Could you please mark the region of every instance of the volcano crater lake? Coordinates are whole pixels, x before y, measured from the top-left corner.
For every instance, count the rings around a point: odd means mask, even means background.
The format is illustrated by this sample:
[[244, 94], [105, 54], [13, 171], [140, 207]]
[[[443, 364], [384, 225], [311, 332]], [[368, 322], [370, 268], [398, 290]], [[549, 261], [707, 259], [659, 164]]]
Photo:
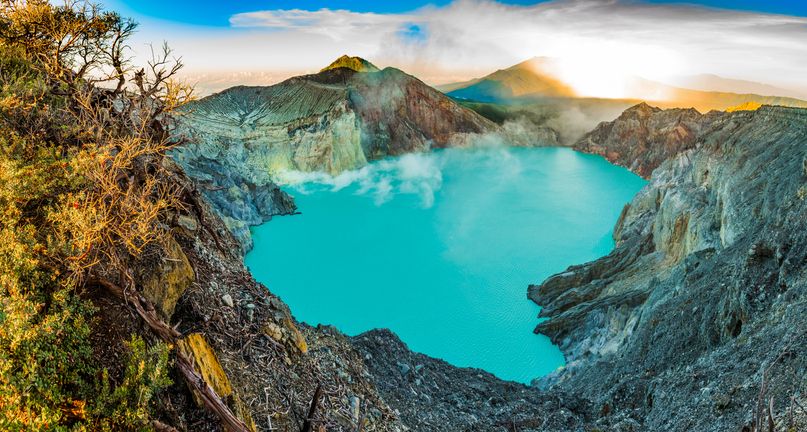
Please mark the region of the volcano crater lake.
[[376, 161], [363, 168], [333, 177], [324, 174], [284, 173], [285, 190], [293, 195], [302, 214], [276, 218], [252, 230], [254, 245], [245, 262], [255, 277], [288, 304], [296, 318], [311, 324], [329, 324], [352, 336], [376, 328], [391, 328], [412, 350], [445, 360], [457, 366], [480, 368], [507, 380], [527, 382], [556, 370], [564, 361], [562, 353], [546, 336], [533, 334], [540, 308], [527, 298], [527, 287], [569, 267], [599, 258], [613, 250], [612, 230], [623, 207], [646, 183], [642, 178], [597, 156], [582, 154], [566, 148], [497, 148], [453, 149], [407, 155]]

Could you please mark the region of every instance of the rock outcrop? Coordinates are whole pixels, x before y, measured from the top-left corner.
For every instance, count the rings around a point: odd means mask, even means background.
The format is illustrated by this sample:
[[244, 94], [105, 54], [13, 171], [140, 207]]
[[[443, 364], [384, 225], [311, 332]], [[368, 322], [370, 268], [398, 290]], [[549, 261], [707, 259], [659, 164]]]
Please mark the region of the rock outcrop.
[[[211, 348], [203, 334], [199, 333], [192, 333], [177, 342], [177, 349], [192, 360], [195, 369], [199, 371], [202, 378], [216, 393], [220, 397], [225, 400], [232, 412], [253, 432], [257, 430], [249, 410], [235, 391], [226, 373], [223, 369], [214, 350]], [[199, 406], [205, 406], [200, 395], [194, 392], [193, 396]]]
[[[766, 106], [757, 110], [701, 116], [679, 110], [663, 111], [640, 105], [610, 124], [602, 125], [587, 138], [590, 148], [644, 173], [668, 152], [670, 157], [653, 172], [650, 182], [624, 210], [615, 230], [616, 249], [603, 259], [571, 268], [529, 289], [529, 297], [542, 306], [541, 316], [548, 318], [535, 329], [547, 335], [563, 350], [568, 362], [565, 370], [541, 383], [548, 388], [573, 392], [593, 402], [604, 415], [600, 422], [616, 430], [673, 430], [726, 431], [749, 427], [755, 413], [768, 419], [759, 404], [773, 403], [773, 421], [785, 429], [791, 399], [805, 390], [804, 373], [807, 369], [807, 272], [807, 203], [804, 192], [807, 184], [804, 162], [807, 157], [807, 110]], [[675, 144], [654, 152], [646, 143], [659, 143], [657, 138]], [[634, 143], [635, 149], [615, 139], [620, 136]]]
[[155, 266], [147, 269], [143, 269], [145, 273], [142, 285], [143, 293], [156, 307], [163, 318], [171, 320], [176, 304], [187, 288], [193, 283], [195, 276], [187, 257], [173, 237], [169, 237], [166, 247], [166, 255], [162, 262]]
[[449, 98], [413, 77], [393, 68], [379, 70], [363, 59], [342, 57], [318, 74], [296, 77], [270, 87], [234, 87], [189, 105], [177, 121], [174, 132], [186, 142], [172, 154], [176, 161], [200, 184], [204, 194], [221, 213], [246, 250], [250, 247], [248, 226], [264, 222], [274, 215], [294, 213], [295, 207], [290, 197], [277, 188], [275, 177], [284, 171], [323, 172], [334, 174], [364, 166], [369, 161], [387, 156], [446, 147], [470, 145], [484, 134], [498, 131], [498, 126], [476, 113], [457, 104]]
[[649, 178], [650, 174], [665, 160], [685, 150], [693, 148], [700, 136], [708, 130], [713, 120], [720, 117], [720, 112], [714, 112], [704, 115], [693, 109], [672, 109], [664, 110], [641, 103], [626, 110], [614, 121], [600, 123], [594, 130], [585, 135], [572, 146], [577, 151], [602, 155], [612, 163], [626, 167], [645, 178]]

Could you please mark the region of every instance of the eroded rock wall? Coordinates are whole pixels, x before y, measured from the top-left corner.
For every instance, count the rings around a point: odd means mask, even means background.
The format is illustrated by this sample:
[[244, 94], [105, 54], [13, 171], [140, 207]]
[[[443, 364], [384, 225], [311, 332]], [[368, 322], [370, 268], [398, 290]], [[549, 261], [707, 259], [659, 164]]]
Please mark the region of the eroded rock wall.
[[[776, 412], [782, 419], [790, 397], [804, 390], [807, 367], [807, 330], [804, 318], [807, 314], [807, 205], [803, 193], [807, 179], [802, 163], [807, 156], [807, 110], [764, 106], [758, 110], [711, 116], [709, 129], [685, 149], [661, 164], [653, 173], [651, 181], [625, 209], [615, 232], [617, 248], [605, 258], [567, 270], [530, 289], [529, 297], [544, 307], [541, 315], [548, 318], [535, 330], [548, 335], [567, 354], [568, 368], [543, 382], [543, 386], [575, 391], [611, 413], [608, 423], [629, 430], [739, 430], [751, 420], [764, 372], [769, 386], [765, 399], [773, 397]], [[676, 112], [668, 121], [642, 133], [663, 134], [680, 121]], [[654, 162], [656, 155], [646, 153], [647, 159], [626, 164], [635, 167]], [[609, 152], [609, 136], [597, 145]]]
[[624, 111], [616, 120], [602, 123], [571, 146], [578, 151], [601, 155], [613, 163], [628, 168], [644, 178], [649, 178], [651, 173], [665, 160], [683, 151], [693, 148], [701, 136], [708, 131], [713, 121], [721, 116], [720, 112], [713, 112], [703, 115], [693, 108], [687, 109], [672, 109], [664, 110], [641, 103]]
[[249, 227], [264, 222], [273, 216], [295, 213], [296, 208], [291, 197], [279, 189], [276, 183], [277, 176], [286, 171], [321, 172], [333, 175], [366, 165], [369, 161], [389, 156], [438, 148], [469, 145], [486, 134], [497, 132], [499, 127], [474, 112], [465, 108], [413, 77], [393, 68], [362, 73], [341, 66], [312, 75], [297, 77], [269, 87], [235, 87], [191, 104], [175, 122], [174, 133], [185, 142], [173, 152], [173, 157], [198, 184], [239, 240], [243, 250], [251, 249]]

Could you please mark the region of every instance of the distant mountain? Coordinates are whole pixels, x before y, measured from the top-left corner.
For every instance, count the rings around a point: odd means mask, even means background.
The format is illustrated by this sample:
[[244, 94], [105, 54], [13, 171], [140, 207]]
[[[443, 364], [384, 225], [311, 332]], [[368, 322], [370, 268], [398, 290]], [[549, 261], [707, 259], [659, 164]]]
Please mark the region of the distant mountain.
[[460, 82], [444, 84], [435, 86], [436, 89], [444, 93], [449, 93], [461, 89], [469, 87], [480, 82], [484, 78], [475, 78], [470, 80]]
[[[701, 75], [678, 81], [691, 84], [694, 88], [675, 86], [637, 77], [628, 80], [625, 90], [626, 98], [613, 100], [622, 102], [630, 100], [644, 100], [664, 108], [694, 108], [702, 112], [713, 110], [721, 110], [748, 103], [755, 103], [763, 105], [777, 105], [797, 107], [807, 107], [807, 101], [785, 95], [793, 92], [759, 83], [747, 81], [726, 79], [713, 75]], [[503, 70], [499, 70], [484, 77], [464, 82], [437, 86], [437, 89], [454, 98], [471, 101], [508, 104], [516, 103], [522, 104], [540, 100], [555, 99], [555, 103], [564, 104], [563, 99], [578, 98], [571, 86], [563, 82], [563, 77], [552, 72], [552, 58], [536, 57]]]
[[725, 78], [714, 74], [700, 74], [694, 75], [677, 77], [669, 81], [668, 84], [681, 88], [703, 91], [730, 92], [744, 94], [751, 94], [787, 97], [801, 99], [807, 99], [807, 92], [802, 92], [752, 81]]
[[574, 97], [575, 94], [571, 87], [546, 73], [548, 58], [536, 57], [505, 69], [499, 70], [484, 77], [461, 83], [456, 83], [436, 87], [440, 90], [455, 98], [487, 102], [497, 102], [516, 98], [533, 97]]
[[790, 97], [772, 96], [749, 93], [725, 92], [695, 90], [671, 86], [666, 84], [634, 77], [628, 85], [628, 93], [653, 104], [665, 108], [694, 108], [702, 112], [707, 112], [711, 110], [718, 110], [722, 111], [735, 106], [751, 103], [762, 105], [772, 105], [796, 107], [807, 107], [807, 101]]
[[189, 175], [205, 186], [204, 193], [219, 211], [245, 246], [249, 245], [248, 224], [259, 224], [275, 214], [293, 211], [286, 196], [274, 185], [280, 175], [287, 171], [338, 173], [364, 166], [370, 161], [388, 156], [437, 148], [468, 145], [481, 134], [500, 130], [499, 126], [453, 100], [414, 77], [394, 68], [379, 69], [365, 59], [343, 56], [317, 74], [295, 77], [268, 87], [234, 87], [189, 104], [177, 121], [175, 133], [188, 143], [174, 151], [173, 156]]

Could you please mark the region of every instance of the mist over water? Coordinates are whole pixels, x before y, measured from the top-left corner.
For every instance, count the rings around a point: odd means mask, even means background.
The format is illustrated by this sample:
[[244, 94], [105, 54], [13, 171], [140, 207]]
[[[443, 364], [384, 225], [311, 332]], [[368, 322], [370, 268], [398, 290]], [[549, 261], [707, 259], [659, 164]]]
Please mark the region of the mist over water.
[[457, 365], [482, 368], [502, 378], [524, 382], [548, 374], [563, 364], [562, 354], [545, 336], [533, 334], [539, 308], [526, 298], [527, 286], [574, 265], [605, 255], [614, 247], [610, 234], [622, 208], [645, 183], [641, 178], [598, 157], [559, 148], [454, 149], [387, 159], [335, 177], [319, 174], [285, 173], [286, 189], [294, 196], [302, 215], [277, 218], [253, 230], [255, 247], [245, 259], [256, 278], [287, 302], [297, 318], [311, 324], [332, 324], [351, 336], [375, 328], [391, 328], [412, 349]]

